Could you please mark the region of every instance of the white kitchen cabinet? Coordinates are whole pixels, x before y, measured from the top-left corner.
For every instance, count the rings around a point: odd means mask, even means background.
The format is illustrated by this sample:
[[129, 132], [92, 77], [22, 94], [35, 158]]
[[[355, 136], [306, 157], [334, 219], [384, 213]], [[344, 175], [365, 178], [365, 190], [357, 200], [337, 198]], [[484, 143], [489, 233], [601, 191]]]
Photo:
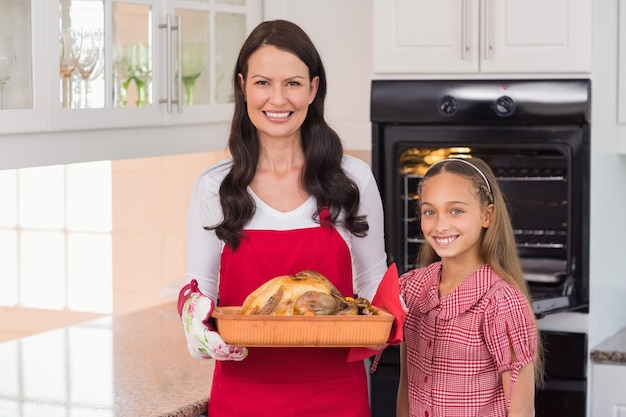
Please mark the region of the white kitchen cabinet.
[[374, 26], [374, 56], [373, 71], [377, 74], [435, 74], [558, 73], [586, 73], [591, 71], [591, 0], [437, 0], [374, 0], [373, 16]]
[[[3, 107], [0, 111], [0, 135], [20, 133], [87, 131], [98, 129], [125, 129], [138, 127], [187, 126], [229, 121], [232, 114], [232, 72], [239, 49], [247, 34], [261, 21], [261, 3], [255, 0], [113, 0], [9, 0], [0, 3], [0, 38], [13, 37], [19, 67], [6, 85]], [[90, 56], [98, 56], [93, 71], [89, 76]]]
[[12, 133], [18, 131], [45, 131], [47, 123], [47, 107], [45, 103], [46, 92], [45, 88], [46, 68], [46, 35], [45, 31], [46, 21], [43, 7], [34, 10], [33, 5], [34, 0], [10, 0], [0, 2], [0, 42], [5, 46], [0, 46], [0, 78], [2, 96], [0, 100], [0, 133]]
[[591, 417], [602, 417], [606, 416], [619, 417], [626, 417], [626, 365], [593, 363], [592, 365], [593, 381], [591, 396]]
[[619, 0], [619, 7], [618, 34], [618, 65], [617, 102], [618, 142], [618, 153], [622, 155], [626, 155], [626, 67], [626, 0]]

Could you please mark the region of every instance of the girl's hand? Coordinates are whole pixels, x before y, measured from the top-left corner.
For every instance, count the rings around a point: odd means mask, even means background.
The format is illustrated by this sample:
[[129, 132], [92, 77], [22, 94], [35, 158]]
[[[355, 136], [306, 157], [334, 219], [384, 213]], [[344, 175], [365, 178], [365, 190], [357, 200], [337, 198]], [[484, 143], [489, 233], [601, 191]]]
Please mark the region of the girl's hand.
[[532, 417], [535, 415], [534, 404], [535, 385], [534, 374], [534, 367], [533, 363], [529, 363], [520, 369], [518, 373], [517, 379], [513, 387], [513, 391], [511, 393], [511, 371], [506, 371], [502, 373], [502, 379], [505, 397], [506, 399], [510, 399], [509, 408], [507, 417]]

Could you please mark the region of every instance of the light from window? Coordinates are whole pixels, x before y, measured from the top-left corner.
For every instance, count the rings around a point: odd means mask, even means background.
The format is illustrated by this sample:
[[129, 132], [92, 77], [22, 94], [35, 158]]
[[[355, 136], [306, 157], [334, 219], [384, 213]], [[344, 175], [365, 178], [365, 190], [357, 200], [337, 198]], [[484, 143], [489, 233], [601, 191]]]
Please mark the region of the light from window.
[[66, 304], [65, 293], [65, 235], [61, 232], [39, 231], [24, 231], [20, 234], [18, 282], [20, 286], [19, 298], [23, 307], [62, 310]]
[[112, 241], [111, 237], [112, 217], [111, 165], [108, 161], [63, 165], [0, 171], [0, 192], [3, 202], [0, 206], [0, 249], [2, 256], [0, 268], [0, 305], [100, 313], [110, 313], [112, 309]]

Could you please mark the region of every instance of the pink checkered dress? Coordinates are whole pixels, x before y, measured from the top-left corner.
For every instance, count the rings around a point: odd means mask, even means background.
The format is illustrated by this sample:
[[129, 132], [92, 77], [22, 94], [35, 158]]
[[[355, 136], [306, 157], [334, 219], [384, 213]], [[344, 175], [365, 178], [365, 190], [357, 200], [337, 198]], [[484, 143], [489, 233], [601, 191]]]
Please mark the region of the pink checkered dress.
[[[512, 371], [511, 392], [513, 392], [518, 373], [521, 368], [534, 360], [536, 353], [537, 332], [533, 314], [523, 294], [504, 280], [486, 265], [467, 278], [452, 293], [440, 298], [438, 288], [440, 279], [441, 263], [437, 262], [427, 267], [407, 272], [400, 279], [400, 290], [409, 310], [405, 324], [405, 338], [407, 353], [410, 411], [411, 417], [475, 417], [480, 416], [505, 417], [510, 400], [505, 398], [500, 373], [507, 370]], [[512, 362], [509, 339], [513, 348], [516, 360]]]

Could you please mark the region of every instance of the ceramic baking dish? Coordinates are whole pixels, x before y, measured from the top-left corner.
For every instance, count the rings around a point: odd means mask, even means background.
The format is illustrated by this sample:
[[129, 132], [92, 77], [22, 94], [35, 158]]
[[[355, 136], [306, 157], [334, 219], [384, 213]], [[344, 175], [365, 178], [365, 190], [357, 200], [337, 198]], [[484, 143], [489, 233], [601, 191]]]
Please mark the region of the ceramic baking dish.
[[361, 315], [280, 316], [266, 315], [242, 315], [238, 314], [240, 307], [216, 307], [212, 315], [216, 319], [218, 331], [225, 342], [233, 345], [251, 347], [353, 347], [376, 346], [386, 343], [389, 337], [394, 317], [384, 310], [373, 307], [377, 314], [369, 316]]

